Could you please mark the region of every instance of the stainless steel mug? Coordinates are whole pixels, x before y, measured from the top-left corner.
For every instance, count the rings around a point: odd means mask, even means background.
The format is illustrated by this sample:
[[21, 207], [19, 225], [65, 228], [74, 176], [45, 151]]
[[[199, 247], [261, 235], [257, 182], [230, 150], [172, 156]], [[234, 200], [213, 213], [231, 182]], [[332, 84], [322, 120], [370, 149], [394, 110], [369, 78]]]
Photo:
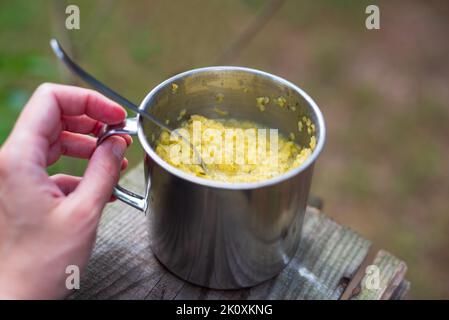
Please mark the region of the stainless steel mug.
[[[277, 275], [291, 260], [298, 248], [314, 164], [323, 147], [325, 139], [325, 127], [322, 113], [312, 99], [302, 90], [293, 84], [279, 77], [257, 70], [238, 67], [209, 67], [184, 72], [165, 81], [152, 90], [141, 103], [140, 109], [145, 109], [163, 122], [168, 119], [171, 127], [176, 128], [179, 124], [178, 116], [184, 108], [188, 115], [198, 114], [211, 118], [221, 118], [213, 109], [217, 104], [217, 93], [224, 97], [219, 106], [233, 118], [251, 120], [271, 128], [277, 128], [284, 134], [295, 133], [297, 142], [302, 145], [309, 145], [310, 137], [307, 130], [298, 131], [298, 120], [304, 116], [310, 118], [316, 129], [316, 146], [312, 154], [302, 165], [274, 178], [260, 182], [235, 184], [203, 179], [184, 172], [166, 163], [156, 154], [151, 137], [159, 135], [160, 129], [142, 117], [127, 119], [125, 123], [106, 128], [100, 139], [116, 134], [137, 135], [145, 153], [146, 195], [138, 195], [117, 185], [114, 194], [118, 199], [146, 213], [149, 222], [151, 247], [158, 260], [175, 274], [192, 283], [211, 288], [222, 289], [232, 289], [253, 286]], [[262, 113], [256, 105], [257, 97], [285, 97], [287, 107], [282, 108], [270, 102]]]

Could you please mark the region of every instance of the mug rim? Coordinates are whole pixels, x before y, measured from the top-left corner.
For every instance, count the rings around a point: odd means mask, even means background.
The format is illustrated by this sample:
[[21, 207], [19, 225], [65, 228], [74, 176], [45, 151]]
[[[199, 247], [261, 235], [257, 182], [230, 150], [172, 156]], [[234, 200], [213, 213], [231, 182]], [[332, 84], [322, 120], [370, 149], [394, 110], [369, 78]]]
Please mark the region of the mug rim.
[[213, 66], [209, 67], [198, 68], [186, 71], [173, 76], [160, 83], [150, 91], [142, 101], [139, 107], [140, 110], [144, 110], [151, 99], [156, 93], [169, 84], [189, 75], [205, 72], [216, 71], [240, 71], [255, 74], [269, 78], [274, 81], [286, 86], [295, 91], [304, 98], [316, 115], [318, 128], [320, 129], [320, 134], [315, 148], [310, 156], [299, 166], [272, 178], [255, 182], [246, 182], [232, 183], [203, 178], [194, 175], [183, 171], [171, 165], [159, 157], [148, 142], [145, 133], [143, 132], [142, 119], [138, 113], [137, 118], [137, 134], [140, 142], [144, 150], [157, 164], [170, 173], [181, 179], [207, 187], [220, 188], [220, 189], [237, 190], [254, 189], [274, 185], [289, 179], [299, 174], [304, 171], [314, 163], [324, 147], [326, 132], [324, 118], [320, 109], [311, 97], [303, 90], [291, 82], [273, 74], [255, 69], [245, 67], [229, 66]]

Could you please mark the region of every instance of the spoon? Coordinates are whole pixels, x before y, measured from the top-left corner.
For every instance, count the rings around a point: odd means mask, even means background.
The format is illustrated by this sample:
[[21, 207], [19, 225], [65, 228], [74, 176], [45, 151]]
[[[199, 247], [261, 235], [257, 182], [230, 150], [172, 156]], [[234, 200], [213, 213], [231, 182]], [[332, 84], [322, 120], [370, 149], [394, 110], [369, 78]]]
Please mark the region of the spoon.
[[68, 56], [57, 40], [53, 38], [50, 42], [51, 47], [56, 56], [69, 68], [69, 70], [78, 76], [87, 83], [109, 98], [139, 114], [152, 122], [162, 129], [175, 134], [187, 143], [193, 151], [199, 161], [202, 168], [207, 175], [208, 171], [206, 165], [196, 148], [183, 136], [176, 131], [173, 130], [144, 110], [140, 109], [133, 103], [104, 84], [85, 71]]

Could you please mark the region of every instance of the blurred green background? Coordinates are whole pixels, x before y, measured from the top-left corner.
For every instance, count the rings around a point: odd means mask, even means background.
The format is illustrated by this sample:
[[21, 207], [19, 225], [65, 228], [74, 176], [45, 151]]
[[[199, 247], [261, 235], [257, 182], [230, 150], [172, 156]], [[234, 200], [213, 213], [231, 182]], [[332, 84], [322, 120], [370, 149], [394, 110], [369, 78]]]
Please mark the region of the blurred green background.
[[[377, 1], [381, 11], [381, 29], [369, 31], [365, 28], [365, 7], [374, 2], [353, 0], [285, 1], [266, 24], [253, 24], [255, 31], [229, 52], [230, 47], [257, 17], [268, 1], [261, 0], [118, 1], [108, 0], [95, 1], [1, 0], [0, 8], [0, 144], [4, 142], [23, 106], [35, 88], [42, 82], [59, 82], [79, 85], [54, 58], [48, 44], [50, 36], [56, 35], [78, 61], [95, 75], [137, 103], [158, 83], [176, 73], [192, 68], [222, 63], [258, 68], [285, 77], [305, 89], [323, 110], [328, 126], [328, 142], [315, 170], [313, 193], [325, 200], [325, 212], [406, 261], [409, 267], [408, 276], [412, 283], [410, 298], [449, 298], [449, 156], [449, 43], [446, 38], [449, 27], [449, 3], [445, 1]], [[81, 175], [86, 161], [64, 158], [50, 168], [50, 173], [63, 172]], [[65, 30], [65, 9], [68, 4], [77, 4], [81, 12], [81, 30]], [[137, 141], [127, 155], [132, 167], [143, 157]]]

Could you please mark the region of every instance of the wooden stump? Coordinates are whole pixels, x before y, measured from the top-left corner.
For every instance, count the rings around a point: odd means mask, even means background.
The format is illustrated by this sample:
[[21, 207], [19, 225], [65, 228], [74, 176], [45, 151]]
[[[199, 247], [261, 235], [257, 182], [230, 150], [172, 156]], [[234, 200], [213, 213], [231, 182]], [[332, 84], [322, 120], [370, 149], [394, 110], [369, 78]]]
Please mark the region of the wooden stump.
[[[70, 295], [68, 299], [402, 299], [409, 288], [409, 282], [404, 279], [406, 264], [384, 250], [374, 250], [370, 241], [363, 238], [355, 232], [339, 224], [322, 213], [319, 209], [309, 206], [306, 215], [300, 248], [291, 262], [277, 277], [250, 289], [234, 290], [212, 290], [196, 286], [186, 282], [172, 274], [161, 265], [151, 252], [145, 215], [119, 201], [107, 206], [102, 216], [95, 247], [86, 271], [81, 280], [81, 288]], [[123, 184], [135, 191], [143, 190], [143, 169], [141, 165], [131, 171], [122, 179]], [[370, 281], [371, 273], [366, 273], [366, 269], [377, 271], [377, 281]]]

